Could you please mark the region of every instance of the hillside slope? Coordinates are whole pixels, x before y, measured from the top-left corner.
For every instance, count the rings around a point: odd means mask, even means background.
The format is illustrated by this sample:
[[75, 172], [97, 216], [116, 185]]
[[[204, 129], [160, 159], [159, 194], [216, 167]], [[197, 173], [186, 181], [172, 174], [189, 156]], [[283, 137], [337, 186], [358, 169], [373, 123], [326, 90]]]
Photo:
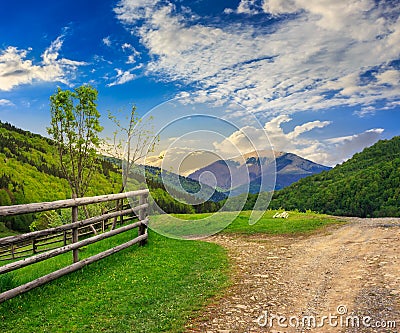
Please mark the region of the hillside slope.
[[[30, 132], [19, 129], [10, 124], [0, 122], [0, 205], [7, 205], [46, 201], [51, 201], [70, 198], [71, 192], [67, 180], [63, 178], [58, 166], [58, 159], [55, 146], [51, 140]], [[87, 195], [98, 195], [117, 192], [121, 185], [121, 175], [117, 168], [109, 162], [101, 160], [101, 165], [95, 175]], [[27, 231], [29, 224], [35, 219], [31, 214], [1, 220], [0, 222], [6, 222], [7, 226], [14, 230]]]
[[[57, 200], [70, 198], [71, 192], [67, 180], [63, 178], [59, 168], [57, 150], [52, 140], [0, 121], [0, 205], [8, 205]], [[218, 211], [219, 205], [213, 202], [224, 199], [225, 195], [216, 191], [212, 197], [212, 201], [205, 201], [195, 207], [181, 202], [174, 198], [187, 199], [182, 201], [190, 202], [189, 194], [176, 188], [172, 194], [167, 193], [163, 184], [163, 179], [157, 175], [157, 171], [149, 168], [146, 177], [147, 181], [132, 179], [131, 189], [136, 189], [149, 187], [153, 198], [164, 211], [180, 213]], [[86, 196], [116, 193], [120, 190], [122, 178], [121, 171], [115, 160], [99, 156], [100, 164]], [[28, 231], [31, 223], [35, 220], [35, 215], [24, 215], [15, 217], [0, 219], [0, 227], [6, 225], [11, 229], [19, 231]], [[197, 188], [201, 187], [198, 182], [181, 177], [184, 189], [191, 193], [195, 193]]]
[[355, 155], [349, 160], [331, 170], [303, 179], [282, 190], [275, 192], [270, 208], [296, 209], [303, 210], [309, 209], [329, 214], [367, 217], [400, 216], [400, 137], [395, 137], [390, 140], [383, 140]]
[[[204, 172], [209, 172], [214, 175], [217, 182], [217, 187], [227, 191], [230, 190], [232, 194], [237, 195], [250, 191], [250, 193], [257, 193], [263, 191], [272, 190], [269, 188], [260, 188], [262, 177], [266, 179], [273, 179], [267, 174], [272, 174], [276, 171], [276, 180], [275, 189], [281, 189], [305, 177], [325, 171], [331, 168], [310, 161], [292, 153], [275, 152], [275, 164], [271, 159], [271, 152], [263, 154], [263, 151], [258, 154], [254, 153], [247, 154], [240, 159], [224, 160], [219, 160], [190, 174], [189, 178], [193, 179], [198, 181]], [[206, 173], [201, 180], [206, 184], [212, 186], [215, 179]], [[264, 166], [261, 169], [260, 165]], [[243, 157], [245, 161], [243, 164]]]
[[[58, 164], [58, 157], [55, 145], [53, 144], [52, 140], [30, 132], [19, 129], [10, 124], [0, 122], [0, 188], [7, 189], [13, 204], [41, 201], [46, 201], [70, 198], [70, 190], [67, 182], [63, 177]], [[98, 171], [94, 176], [94, 180], [92, 185], [88, 192], [89, 195], [110, 193], [120, 181], [120, 174], [118, 169], [112, 163], [105, 161], [101, 161], [101, 166]]]

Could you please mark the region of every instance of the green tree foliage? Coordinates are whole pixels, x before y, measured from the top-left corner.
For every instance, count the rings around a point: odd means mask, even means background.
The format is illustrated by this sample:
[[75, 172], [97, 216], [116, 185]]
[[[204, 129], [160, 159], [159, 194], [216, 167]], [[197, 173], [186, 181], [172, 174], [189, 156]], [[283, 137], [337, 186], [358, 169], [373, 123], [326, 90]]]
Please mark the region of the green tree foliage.
[[6, 189], [2, 188], [4, 189], [0, 189], [0, 206], [7, 206], [12, 204], [12, 202], [9, 193]]
[[[146, 166], [143, 171], [139, 171], [140, 167], [132, 168], [128, 182], [129, 189], [134, 189], [149, 188], [150, 192], [150, 207], [152, 213], [196, 213], [217, 212], [221, 207], [221, 203], [211, 200], [199, 200], [203, 203], [196, 204], [192, 204], [199, 201], [194, 197], [195, 189], [199, 190], [200, 186], [196, 181], [183, 177], [172, 177], [171, 173], [163, 171], [156, 167]], [[170, 180], [176, 178], [180, 179], [182, 187], [174, 186]], [[218, 191], [220, 197], [225, 198], [227, 197]], [[165, 186], [165, 182], [168, 182], [168, 191]], [[142, 176], [145, 171], [146, 177]], [[161, 177], [161, 172], [165, 176]]]
[[367, 217], [400, 216], [400, 137], [395, 137], [390, 140], [382, 140], [360, 153], [356, 154], [349, 160], [329, 171], [305, 178], [275, 193], [270, 207], [274, 209], [281, 207], [290, 210], [297, 209], [304, 211], [308, 209], [328, 214]]
[[[59, 168], [59, 163], [57, 159], [57, 146], [53, 140], [17, 128], [10, 124], [0, 122], [0, 204], [5, 205], [57, 200], [69, 198], [71, 194], [68, 182]], [[97, 195], [115, 193], [121, 187], [121, 173], [118, 167], [111, 162], [99, 157], [99, 167], [94, 171], [92, 183], [86, 195]], [[29, 231], [29, 226], [38, 217], [31, 214], [5, 218], [0, 218], [0, 222], [12, 229], [25, 232]], [[70, 222], [70, 212], [66, 221]]]
[[84, 85], [75, 89], [74, 91], [64, 90], [58, 88], [57, 92], [50, 97], [51, 111], [51, 125], [48, 129], [48, 132], [56, 142], [61, 169], [70, 186], [73, 196], [81, 197], [85, 195], [98, 162], [97, 153], [100, 143], [99, 134], [102, 130], [99, 120], [100, 114], [97, 109], [96, 101], [98, 94], [97, 90], [88, 85]]

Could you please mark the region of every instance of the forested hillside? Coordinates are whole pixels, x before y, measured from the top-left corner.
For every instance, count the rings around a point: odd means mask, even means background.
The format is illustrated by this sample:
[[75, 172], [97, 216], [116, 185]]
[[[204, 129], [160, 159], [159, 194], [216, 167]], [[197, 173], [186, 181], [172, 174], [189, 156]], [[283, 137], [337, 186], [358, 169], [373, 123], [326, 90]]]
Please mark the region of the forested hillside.
[[306, 210], [308, 209], [329, 214], [367, 217], [400, 216], [400, 137], [395, 137], [390, 140], [383, 140], [355, 155], [349, 160], [329, 171], [305, 178], [290, 186], [275, 193], [270, 208], [278, 208]]
[[[71, 190], [59, 167], [57, 150], [52, 140], [30, 132], [22, 130], [10, 124], [0, 122], [0, 205], [9, 205], [65, 199], [71, 197]], [[155, 170], [147, 170], [146, 185], [143, 179], [133, 180], [134, 184], [132, 189], [136, 189], [149, 187], [153, 198], [162, 209], [167, 212], [184, 213], [205, 212], [218, 210], [220, 206], [212, 201], [208, 201], [196, 206], [186, 204], [182, 201], [190, 202], [190, 195], [176, 191], [172, 195], [182, 200], [177, 201], [170, 194], [166, 192], [161, 180], [155, 174]], [[99, 165], [86, 196], [116, 193], [120, 190], [122, 180], [120, 168], [114, 159], [99, 157]], [[11, 229], [19, 231], [28, 231], [31, 223], [35, 220], [36, 216], [32, 215], [24, 215], [0, 220], [0, 223], [4, 223]], [[190, 180], [186, 185], [196, 188], [195, 181]], [[158, 210], [155, 204], [151, 201], [153, 210]], [[218, 194], [223, 197], [223, 193]]]
[[[0, 205], [20, 204], [34, 202], [59, 200], [71, 197], [71, 191], [58, 166], [58, 156], [54, 145], [51, 140], [30, 132], [19, 129], [10, 124], [0, 122]], [[119, 170], [110, 162], [101, 160], [88, 195], [98, 195], [119, 191], [121, 179]], [[26, 231], [35, 217], [26, 215], [10, 218], [6, 221], [8, 226], [15, 230]]]

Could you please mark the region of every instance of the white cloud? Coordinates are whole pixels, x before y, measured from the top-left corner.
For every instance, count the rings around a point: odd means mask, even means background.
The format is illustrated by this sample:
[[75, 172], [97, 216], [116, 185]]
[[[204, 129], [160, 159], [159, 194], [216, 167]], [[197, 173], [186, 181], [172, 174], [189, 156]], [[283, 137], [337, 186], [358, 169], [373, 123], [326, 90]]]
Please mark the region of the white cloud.
[[384, 32], [384, 19], [379, 16], [380, 12], [374, 11], [375, 3], [373, 0], [357, 0], [355, 1], [341, 0], [269, 0], [264, 0], [263, 7], [264, 11], [271, 14], [276, 15], [292, 13], [304, 11], [314, 19], [316, 24], [321, 27], [328, 30], [339, 31], [346, 30], [349, 34], [358, 39], [364, 39], [375, 38], [378, 32]]
[[132, 64], [136, 63], [136, 60], [134, 56], [133, 55], [129, 55], [128, 57], [127, 64]]
[[124, 43], [121, 47], [123, 51], [132, 53], [128, 56], [127, 64], [133, 64], [137, 62], [137, 59], [139, 59], [141, 55], [140, 52], [135, 49], [132, 45], [128, 43]]
[[40, 81], [51, 82], [56, 81], [69, 84], [70, 77], [77, 68], [87, 64], [84, 62], [80, 62], [58, 57], [63, 43], [63, 36], [59, 36], [41, 55], [42, 59], [40, 63], [36, 64], [27, 57], [31, 49], [25, 50], [21, 50], [15, 47], [10, 46], [0, 53], [0, 90], [8, 91], [21, 84], [31, 84], [36, 81]]
[[109, 47], [113, 44], [112, 43], [110, 37], [111, 36], [106, 36], [108, 37], [104, 37], [102, 40], [103, 44]]
[[380, 128], [376, 128], [357, 134], [351, 136], [341, 137], [329, 139], [325, 141], [326, 146], [329, 148], [328, 153], [329, 153], [325, 160], [326, 160], [329, 165], [333, 165], [341, 162], [346, 160], [352, 156], [357, 152], [361, 151], [366, 147], [370, 146], [375, 143], [379, 140], [384, 130]]
[[224, 11], [225, 14], [231, 14], [235, 12], [232, 8], [225, 8]]
[[[321, 121], [317, 120], [299, 125], [289, 132], [284, 132], [281, 125], [293, 120], [286, 115], [280, 115], [265, 124], [264, 130], [250, 126], [246, 126], [235, 132], [221, 142], [215, 142], [214, 146], [220, 154], [235, 156], [237, 149], [243, 154], [254, 150], [253, 146], [260, 147], [265, 146], [265, 150], [269, 148], [265, 140], [265, 134], [266, 132], [274, 150], [278, 152], [290, 152], [324, 165], [333, 166], [346, 160], [356, 153], [376, 142], [381, 136], [383, 129], [374, 129], [350, 136], [327, 139], [322, 139], [310, 138], [310, 135], [305, 136], [304, 134], [318, 128], [324, 128], [332, 123], [328, 121]], [[250, 142], [254, 143], [251, 146]]]
[[10, 100], [4, 99], [0, 99], [0, 106], [14, 106], [14, 105]]
[[113, 82], [109, 83], [107, 86], [109, 87], [126, 83], [135, 79], [136, 77], [137, 76], [129, 71], [124, 71], [120, 69], [116, 68], [117, 75]]
[[394, 86], [398, 86], [400, 82], [400, 72], [396, 70], [388, 70], [386, 71], [381, 73], [375, 76], [377, 77], [379, 85], [380, 84], [388, 84]]
[[[265, 151], [269, 155], [272, 149], [276, 152], [289, 152], [323, 165], [334, 166], [350, 158], [356, 153], [373, 144], [380, 139], [384, 129], [376, 128], [352, 135], [327, 138], [320, 138], [320, 130], [333, 125], [331, 121], [317, 120], [301, 123], [296, 126], [291, 126], [292, 119], [287, 115], [280, 115], [267, 122], [262, 126], [244, 125], [235, 130], [228, 136], [210, 132], [200, 133], [196, 137], [192, 132], [178, 137], [171, 137], [161, 141], [155, 152], [146, 157], [144, 163], [154, 165], [178, 173], [186, 175], [219, 159], [234, 159], [256, 151], [262, 155]], [[293, 129], [287, 131], [288, 127]], [[160, 160], [160, 156], [165, 157]]]
[[[383, 2], [376, 6], [373, 0], [266, 0], [262, 2], [253, 0], [241, 1], [236, 11], [249, 14], [264, 12], [278, 16], [278, 22], [272, 27], [255, 27], [244, 23], [227, 24], [218, 27], [192, 22], [172, 5], [150, 0], [122, 0], [115, 10], [119, 19], [137, 36], [148, 50], [152, 60], [147, 65], [147, 74], [156, 76], [161, 80], [171, 81], [176, 80], [195, 87], [204, 92], [206, 96], [230, 96], [252, 111], [274, 114], [288, 114], [299, 111], [325, 109], [336, 106], [368, 106], [385, 98], [388, 104], [399, 98], [400, 84], [396, 81], [395, 68], [389, 68], [387, 64], [397, 59], [400, 52], [400, 21], [395, 14], [400, 12], [399, 6]], [[376, 73], [375, 79], [367, 83], [360, 78], [372, 68]], [[279, 15], [297, 13], [291, 17]]]
[[256, 4], [257, 0], [241, 0], [239, 4], [237, 9], [237, 13], [242, 14], [258, 14], [259, 12], [259, 11]]
[[141, 19], [150, 15], [151, 10], [154, 9], [159, 1], [155, 0], [121, 0], [117, 6], [114, 10], [118, 16], [120, 20], [126, 23], [130, 23], [131, 24], [136, 22], [134, 21]]
[[[290, 133], [283, 133], [282, 124], [292, 120], [288, 115], [281, 115], [274, 118], [265, 124], [263, 129], [250, 126], [246, 126], [235, 132], [221, 142], [215, 142], [214, 147], [222, 153], [226, 154], [231, 153], [233, 156], [238, 150], [243, 154], [251, 152], [255, 150], [254, 147], [261, 147], [264, 149], [269, 149], [268, 141], [266, 143], [266, 135], [267, 135], [274, 150], [277, 151], [293, 152], [295, 153], [299, 151], [300, 147], [308, 147], [315, 142], [301, 136], [307, 132], [309, 132], [316, 128], [322, 128], [327, 126], [331, 123], [328, 121], [314, 121], [305, 123], [295, 127]], [[235, 150], [231, 152], [232, 146]]]
[[265, 0], [262, 5], [264, 12], [270, 13], [274, 15], [287, 14], [296, 13], [299, 9], [295, 1], [291, 0], [281, 1], [283, 0]]

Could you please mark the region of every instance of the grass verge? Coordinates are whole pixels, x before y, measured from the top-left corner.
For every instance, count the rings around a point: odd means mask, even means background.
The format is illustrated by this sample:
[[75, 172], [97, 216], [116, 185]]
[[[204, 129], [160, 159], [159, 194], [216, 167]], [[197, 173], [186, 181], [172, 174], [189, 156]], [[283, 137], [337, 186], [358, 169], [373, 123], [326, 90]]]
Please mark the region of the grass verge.
[[[228, 284], [228, 260], [224, 249], [214, 244], [195, 241], [180, 241], [166, 238], [150, 232], [148, 245], [141, 248], [134, 246], [43, 286], [8, 301], [0, 305], [0, 332], [183, 332], [185, 324], [194, 313]], [[70, 263], [72, 254], [67, 254], [22, 269], [14, 273], [10, 278], [4, 277], [5, 282], [20, 284]], [[89, 246], [80, 253], [81, 258], [87, 257], [132, 238], [132, 233], [128, 232]]]
[[198, 214], [174, 214], [173, 217], [166, 215], [153, 216], [150, 224], [155, 226], [156, 230], [160, 230], [165, 234], [178, 235], [182, 235], [182, 238], [205, 234], [205, 231], [214, 231], [209, 225], [215, 225], [215, 232], [223, 229], [221, 233], [254, 234], [258, 233], [273, 234], [288, 234], [307, 233], [328, 225], [342, 223], [336, 218], [328, 215], [309, 212], [304, 213], [300, 212], [289, 212], [289, 218], [285, 219], [272, 217], [277, 211], [270, 210], [265, 212], [258, 221], [258, 222], [250, 226], [249, 221], [251, 211], [235, 212], [221, 212], [214, 214], [210, 213]]

